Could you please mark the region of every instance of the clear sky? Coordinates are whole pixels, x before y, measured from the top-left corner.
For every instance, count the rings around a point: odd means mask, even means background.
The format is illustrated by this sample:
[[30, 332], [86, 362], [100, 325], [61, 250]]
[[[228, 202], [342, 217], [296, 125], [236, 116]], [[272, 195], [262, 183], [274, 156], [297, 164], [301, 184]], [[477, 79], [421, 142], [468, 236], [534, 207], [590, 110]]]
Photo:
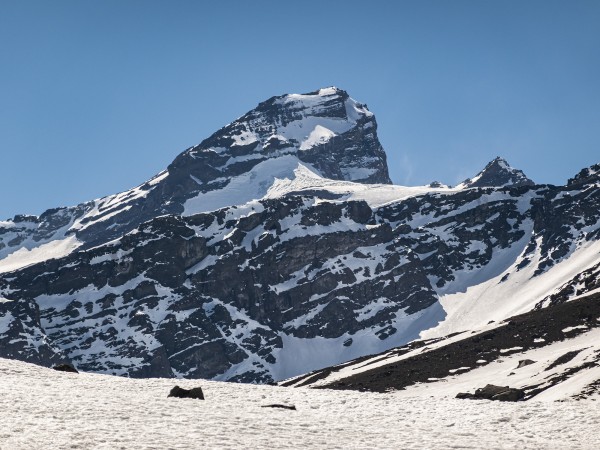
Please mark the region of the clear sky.
[[50, 207], [70, 205], [134, 187], [166, 167], [176, 155], [273, 95], [308, 92], [331, 84], [347, 90], [352, 97], [367, 104], [377, 117], [380, 139], [386, 151], [392, 178], [398, 184], [424, 184], [436, 179], [452, 185], [474, 174], [498, 154], [539, 183], [561, 184], [585, 166], [600, 162], [600, 1], [505, 0], [499, 1], [350, 1], [241, 1], [58, 0], [54, 1], [0, 0], [0, 219], [19, 213], [40, 213]]

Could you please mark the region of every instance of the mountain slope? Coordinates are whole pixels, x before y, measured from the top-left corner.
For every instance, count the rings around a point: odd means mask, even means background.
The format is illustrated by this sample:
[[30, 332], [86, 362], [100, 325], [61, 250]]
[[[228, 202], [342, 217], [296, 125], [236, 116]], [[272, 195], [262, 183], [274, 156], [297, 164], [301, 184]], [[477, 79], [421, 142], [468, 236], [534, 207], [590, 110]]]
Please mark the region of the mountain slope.
[[372, 209], [365, 201], [326, 199], [323, 191], [304, 197], [297, 193], [187, 217], [166, 216], [153, 219], [122, 238], [97, 247], [11, 273], [0, 284], [6, 298], [29, 298], [41, 307], [41, 324], [48, 338], [84, 370], [139, 376], [185, 376], [261, 382], [282, 378], [402, 344], [419, 336], [443, 335], [530, 310], [576, 275], [598, 262], [598, 242], [600, 189], [594, 184], [576, 187], [517, 187], [453, 190], [410, 196]]
[[413, 342], [407, 346], [326, 369], [281, 383], [285, 386], [305, 386], [385, 392], [398, 389], [405, 390], [412, 395], [439, 395], [454, 396], [460, 392], [471, 391], [489, 384], [522, 389], [525, 394], [524, 400], [535, 399], [553, 400], [568, 398], [586, 398], [600, 394], [600, 293], [517, 316], [501, 322], [493, 322], [478, 330], [465, 331], [441, 338]]

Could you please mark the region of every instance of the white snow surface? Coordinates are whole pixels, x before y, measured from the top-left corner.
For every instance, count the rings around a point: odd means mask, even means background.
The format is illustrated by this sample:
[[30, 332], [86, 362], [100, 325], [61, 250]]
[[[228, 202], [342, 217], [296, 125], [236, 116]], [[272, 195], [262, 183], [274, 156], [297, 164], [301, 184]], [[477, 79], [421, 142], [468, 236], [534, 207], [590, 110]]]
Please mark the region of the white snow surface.
[[325, 143], [331, 139], [332, 137], [336, 136], [336, 133], [320, 125], [316, 125], [312, 132], [309, 135], [306, 140], [303, 141], [298, 150], [306, 150], [316, 145], [319, 145]]
[[61, 239], [53, 240], [41, 245], [30, 249], [23, 247], [0, 260], [0, 273], [13, 271], [30, 265], [54, 258], [59, 258], [67, 255], [79, 247], [82, 244], [72, 235]]
[[328, 179], [321, 176], [318, 171], [307, 164], [298, 161], [289, 177], [281, 178], [276, 178], [264, 198], [277, 198], [293, 192], [321, 190], [342, 196], [339, 200], [364, 200], [373, 208], [414, 196], [437, 192], [446, 193], [452, 193], [457, 191], [448, 187], [433, 188], [426, 186], [417, 186], [409, 187], [397, 185], [379, 184], [368, 184]]
[[[600, 448], [600, 401], [562, 402], [534, 401], [515, 403], [459, 400], [442, 396], [410, 396], [406, 392], [382, 394], [245, 385], [201, 380], [131, 379], [85, 373], [75, 374], [60, 372], [16, 361], [0, 359], [0, 445], [2, 449], [113, 449], [117, 448], [138, 449], [226, 449], [237, 448], [270, 449], [324, 448], [431, 449], [470, 448], [485, 449], [592, 449]], [[175, 383], [185, 388], [202, 386], [206, 400], [166, 398]], [[269, 404], [295, 405], [296, 411], [260, 407]]]
[[242, 205], [255, 200], [279, 198], [291, 193], [299, 193], [317, 190], [324, 191], [340, 196], [339, 200], [365, 200], [372, 207], [376, 207], [413, 196], [436, 192], [447, 193], [457, 192], [448, 187], [433, 188], [426, 186], [407, 187], [403, 186], [382, 184], [367, 184], [348, 181], [328, 179], [322, 176], [318, 170], [306, 163], [300, 161], [296, 156], [287, 154], [277, 158], [268, 159], [258, 164], [248, 172], [231, 179], [230, 183], [221, 189], [202, 193], [186, 201], [183, 215], [187, 216], [216, 210], [227, 206]]

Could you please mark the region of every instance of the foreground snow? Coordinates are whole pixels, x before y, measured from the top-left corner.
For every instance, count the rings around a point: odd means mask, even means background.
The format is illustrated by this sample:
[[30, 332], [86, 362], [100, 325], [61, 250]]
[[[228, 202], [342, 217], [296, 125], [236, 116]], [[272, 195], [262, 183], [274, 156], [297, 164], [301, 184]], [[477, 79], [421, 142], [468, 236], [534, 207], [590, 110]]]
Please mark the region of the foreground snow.
[[[405, 393], [377, 394], [246, 385], [206, 381], [155, 379], [137, 380], [100, 375], [62, 373], [20, 362], [0, 359], [0, 447], [10, 449], [39, 448], [111, 448], [297, 448], [301, 446], [312, 448], [519, 448], [591, 449], [600, 447], [600, 408], [598, 402], [588, 401], [507, 403], [459, 400], [446, 397], [407, 397]], [[206, 401], [166, 398], [175, 382], [186, 388], [202, 385]], [[294, 404], [298, 411], [260, 407], [271, 403]]]

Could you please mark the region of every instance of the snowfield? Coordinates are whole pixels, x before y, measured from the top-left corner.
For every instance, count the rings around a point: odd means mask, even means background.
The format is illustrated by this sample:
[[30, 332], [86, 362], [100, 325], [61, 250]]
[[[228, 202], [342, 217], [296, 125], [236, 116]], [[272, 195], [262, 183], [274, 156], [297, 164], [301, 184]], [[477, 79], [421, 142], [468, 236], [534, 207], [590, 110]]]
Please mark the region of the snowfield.
[[[443, 395], [412, 397], [405, 391], [383, 394], [250, 385], [205, 381], [161, 379], [130, 379], [102, 375], [65, 373], [17, 361], [0, 359], [0, 449], [88, 449], [297, 448], [392, 448], [415, 449], [475, 448], [496, 449], [600, 449], [600, 408], [598, 401], [530, 402], [512, 403], [460, 400]], [[176, 384], [188, 388], [202, 385], [206, 401], [167, 398], [168, 392]], [[261, 408], [274, 403], [296, 406], [297, 410]]]

